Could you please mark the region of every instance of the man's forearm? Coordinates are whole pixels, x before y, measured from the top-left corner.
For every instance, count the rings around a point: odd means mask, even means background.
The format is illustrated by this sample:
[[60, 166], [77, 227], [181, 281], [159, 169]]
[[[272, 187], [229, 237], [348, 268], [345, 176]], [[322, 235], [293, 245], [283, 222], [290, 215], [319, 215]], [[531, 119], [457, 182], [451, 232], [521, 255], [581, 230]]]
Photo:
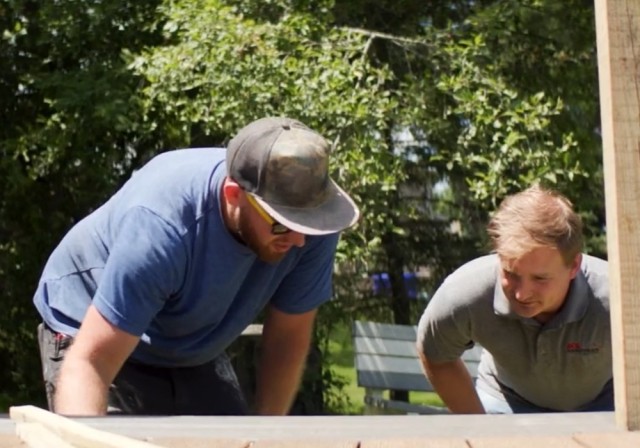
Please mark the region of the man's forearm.
[[77, 416], [105, 415], [107, 410], [107, 397], [109, 384], [104, 381], [91, 363], [67, 357], [63, 363], [56, 386], [54, 406], [54, 411], [59, 414]]
[[72, 344], [65, 355], [57, 381], [54, 402], [54, 411], [62, 414], [73, 415], [103, 415], [107, 412], [108, 388], [127, 358], [133, 351], [139, 340], [137, 336], [125, 332], [106, 320], [92, 304], [87, 311], [80, 329], [76, 335]]
[[289, 411], [297, 393], [304, 369], [308, 347], [300, 347], [294, 350], [289, 349], [271, 350], [265, 350], [262, 355], [262, 360], [259, 371], [257, 385], [255, 409], [259, 415], [286, 415]]
[[461, 359], [451, 362], [436, 364], [430, 363], [421, 355], [423, 367], [430, 381], [434, 388], [451, 412], [458, 414], [478, 414], [485, 413], [484, 409], [474, 387], [473, 381]]
[[256, 412], [261, 415], [286, 415], [289, 411], [299, 387], [309, 348], [315, 315], [315, 310], [300, 314], [286, 314], [270, 306], [265, 322], [261, 350], [262, 350], [260, 367], [258, 374], [255, 408]]

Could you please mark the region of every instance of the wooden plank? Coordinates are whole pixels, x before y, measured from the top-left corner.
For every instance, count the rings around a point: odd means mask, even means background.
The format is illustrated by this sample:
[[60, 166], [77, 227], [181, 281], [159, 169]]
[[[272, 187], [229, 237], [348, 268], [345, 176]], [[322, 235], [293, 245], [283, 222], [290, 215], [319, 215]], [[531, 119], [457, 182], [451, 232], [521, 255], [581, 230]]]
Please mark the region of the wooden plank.
[[618, 432], [614, 433], [608, 433], [576, 434], [572, 437], [577, 441], [585, 448], [621, 448], [640, 447], [640, 433], [626, 432]]
[[23, 441], [16, 435], [0, 434], [0, 447], [5, 448], [27, 448], [27, 446], [24, 441]]
[[359, 442], [356, 440], [349, 441], [328, 439], [326, 440], [309, 440], [302, 442], [299, 440], [261, 440], [254, 442], [251, 446], [251, 448], [302, 448], [300, 447], [309, 448], [359, 448]]
[[173, 437], [166, 437], [150, 438], [145, 441], [161, 446], [164, 448], [255, 448], [251, 441], [235, 439], [193, 437], [185, 436], [179, 436], [177, 435]]
[[39, 423], [16, 423], [16, 433], [21, 440], [30, 448], [73, 448], [75, 447]]
[[640, 289], [640, 156], [640, 2], [636, 0], [597, 0], [595, 4], [601, 112], [605, 182], [608, 256], [610, 278], [613, 357], [615, 392], [616, 420], [619, 426], [626, 429], [640, 430], [640, 297], [637, 293]]
[[[503, 446], [523, 448], [537, 447], [556, 448], [558, 440], [573, 440], [582, 448], [628, 448], [640, 446], [640, 434], [616, 430], [613, 412], [605, 413], [577, 413], [498, 415], [460, 415], [421, 417], [416, 416], [336, 417], [222, 417], [208, 416], [151, 417], [117, 416], [76, 419], [84, 426], [93, 426], [95, 430], [107, 431], [153, 441], [159, 445], [172, 448], [286, 448], [297, 446], [316, 448], [320, 447], [355, 448], [358, 439], [362, 448], [480, 448], [484, 445], [496, 448]], [[121, 446], [134, 447], [128, 438]], [[27, 445], [7, 445], [7, 448], [21, 448]], [[14, 420], [16, 426], [29, 424]], [[509, 440], [510, 445], [499, 445], [505, 440]], [[172, 439], [172, 444], [159, 443]], [[567, 442], [564, 447], [577, 447]], [[499, 441], [488, 445], [493, 440]]]
[[[159, 448], [158, 446], [138, 440], [112, 433], [97, 430], [67, 418], [33, 406], [19, 406], [10, 408], [10, 413], [11, 419], [15, 421], [18, 427], [24, 423], [32, 423], [40, 425], [56, 437], [63, 440], [75, 448], [118, 448], [122, 447], [133, 448]], [[29, 431], [35, 432], [34, 426], [28, 426]]]
[[463, 438], [440, 438], [418, 439], [400, 439], [386, 440], [366, 440], [361, 442], [360, 448], [469, 448], [469, 446]]
[[524, 414], [508, 415], [434, 415], [429, 417], [408, 415], [396, 416], [308, 416], [262, 417], [255, 416], [239, 417], [194, 416], [160, 417], [112, 416], [100, 418], [85, 418], [77, 420], [94, 428], [141, 439], [157, 440], [161, 437], [173, 437], [185, 435], [204, 438], [237, 440], [299, 440], [304, 447], [303, 441], [330, 439], [352, 440], [423, 439], [456, 437], [536, 437], [542, 434], [550, 436], [570, 436], [577, 433], [592, 432], [604, 433], [617, 432], [613, 412], [590, 412], [584, 413]]
[[543, 436], [535, 437], [510, 437], [500, 437], [478, 438], [467, 439], [469, 448], [542, 448], [585, 448], [569, 436], [553, 437], [547, 437]]

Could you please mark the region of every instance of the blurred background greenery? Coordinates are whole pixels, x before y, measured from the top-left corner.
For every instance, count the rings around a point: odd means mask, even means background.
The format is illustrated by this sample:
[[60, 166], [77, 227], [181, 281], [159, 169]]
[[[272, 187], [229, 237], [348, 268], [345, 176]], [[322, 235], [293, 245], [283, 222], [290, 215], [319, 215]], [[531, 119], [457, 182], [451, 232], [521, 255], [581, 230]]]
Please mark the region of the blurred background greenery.
[[[466, 261], [488, 250], [484, 224], [502, 197], [539, 181], [561, 191], [573, 200], [586, 225], [586, 252], [605, 257], [605, 221], [593, 1], [579, 0], [153, 0], [142, 2], [130, 0], [0, 0], [0, 287], [3, 310], [0, 325], [0, 406], [44, 403], [35, 332], [37, 316], [30, 300], [49, 252], [73, 224], [102, 203], [143, 163], [162, 151], [189, 146], [222, 146], [243, 124], [266, 115], [285, 115], [300, 119], [334, 143], [333, 177], [359, 202], [363, 215], [359, 225], [342, 236], [336, 263], [334, 298], [319, 314], [314, 349], [300, 399], [306, 413], [357, 413], [362, 401], [353, 387], [349, 330], [353, 318], [414, 325], [428, 299], [445, 275]], [[407, 284], [406, 274], [415, 276], [415, 284]], [[383, 288], [375, 282], [385, 275]]]

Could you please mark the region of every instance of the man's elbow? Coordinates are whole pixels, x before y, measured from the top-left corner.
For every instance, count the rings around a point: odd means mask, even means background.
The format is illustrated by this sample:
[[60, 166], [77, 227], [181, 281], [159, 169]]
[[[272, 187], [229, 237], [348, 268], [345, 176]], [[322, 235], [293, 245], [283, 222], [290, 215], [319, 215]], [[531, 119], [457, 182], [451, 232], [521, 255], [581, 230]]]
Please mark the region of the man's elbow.
[[433, 366], [438, 365], [425, 353], [426, 352], [420, 348], [422, 347], [418, 347], [418, 354], [423, 370], [426, 375], [430, 377], [434, 370]]
[[421, 362], [426, 375], [430, 378], [440, 375], [446, 375], [458, 366], [462, 362], [460, 358], [452, 361], [436, 361], [422, 353], [421, 358]]

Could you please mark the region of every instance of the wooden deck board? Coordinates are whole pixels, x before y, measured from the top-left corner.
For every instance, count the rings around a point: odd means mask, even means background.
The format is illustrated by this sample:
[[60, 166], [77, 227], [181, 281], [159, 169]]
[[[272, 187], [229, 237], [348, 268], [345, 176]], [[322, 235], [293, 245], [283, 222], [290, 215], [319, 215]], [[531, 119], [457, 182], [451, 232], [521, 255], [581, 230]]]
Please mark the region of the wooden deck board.
[[640, 432], [625, 432], [621, 433], [594, 433], [578, 434], [574, 435], [574, 439], [581, 443], [584, 448], [623, 448], [640, 447]]
[[145, 441], [164, 448], [255, 448], [251, 441], [234, 439], [217, 439], [197, 437], [199, 438], [187, 436], [185, 432], [185, 435], [181, 437], [177, 435], [173, 437], [149, 438], [143, 440]]
[[570, 436], [554, 437], [543, 436], [529, 437], [516, 436], [507, 438], [500, 437], [478, 438], [469, 439], [468, 442], [470, 448], [556, 448], [586, 448]]
[[0, 434], [0, 448], [27, 448], [27, 446], [17, 435], [11, 434]]
[[19, 406], [10, 408], [10, 417], [15, 422], [17, 435], [32, 448], [118, 448], [122, 447], [133, 448], [159, 448], [158, 446], [119, 434], [118, 431], [102, 431], [81, 423], [33, 406]]
[[324, 440], [306, 441], [302, 445], [300, 440], [265, 440], [259, 441], [251, 445], [251, 448], [301, 448], [302, 446], [305, 448], [358, 448], [360, 443], [356, 440], [348, 441], [336, 439], [337, 440], [329, 439]]
[[[150, 446], [170, 448], [291, 448], [301, 446], [312, 448], [508, 448], [617, 448], [640, 447], [640, 433], [626, 432], [616, 426], [614, 412], [501, 415], [365, 416], [245, 417], [201, 417], [191, 416], [157, 417], [115, 416], [96, 418], [81, 418], [65, 419], [36, 408], [11, 410], [16, 423], [0, 419], [0, 435], [8, 435], [9, 427], [15, 432], [15, 426], [33, 423], [55, 424], [57, 435], [74, 442], [81, 436], [95, 441], [97, 435], [109, 443], [127, 438], [137, 446]], [[75, 435], [67, 433], [79, 427], [80, 431]]]
[[613, 412], [596, 413], [576, 413], [497, 415], [369, 416], [263, 417], [120, 417], [73, 419], [98, 429], [144, 439], [176, 436], [182, 434], [194, 437], [204, 437], [258, 441], [299, 439], [310, 440], [334, 439], [367, 441], [372, 440], [429, 438], [457, 438], [527, 436], [570, 436], [574, 434], [588, 432], [601, 433], [622, 432], [615, 425]]
[[440, 438], [418, 439], [408, 439], [396, 438], [398, 439], [376, 440], [368, 440], [361, 443], [360, 448], [469, 448], [469, 446], [463, 438]]
[[16, 434], [16, 430], [14, 422], [10, 420], [8, 414], [0, 414], [0, 448], [26, 448], [26, 446]]

